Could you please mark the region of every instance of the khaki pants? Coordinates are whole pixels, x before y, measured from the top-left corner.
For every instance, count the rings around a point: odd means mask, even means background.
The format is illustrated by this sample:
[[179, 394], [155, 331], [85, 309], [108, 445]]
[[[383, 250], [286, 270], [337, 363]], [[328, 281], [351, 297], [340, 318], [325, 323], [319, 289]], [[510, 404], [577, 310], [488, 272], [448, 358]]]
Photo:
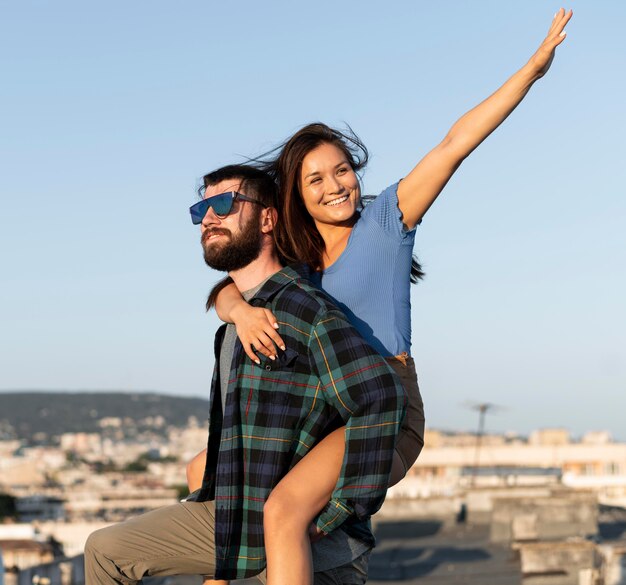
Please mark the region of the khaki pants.
[[[85, 573], [86, 585], [137, 584], [143, 577], [154, 576], [187, 575], [205, 575], [213, 578], [215, 571], [214, 502], [183, 502], [141, 515], [132, 519], [97, 531], [91, 534], [85, 546]], [[363, 585], [367, 579], [367, 565], [369, 553], [365, 553], [350, 563], [337, 568], [315, 574], [314, 585]], [[265, 570], [256, 578], [265, 584]]]
[[147, 513], [121, 523], [97, 531], [91, 534], [85, 546], [85, 573], [86, 585], [133, 584], [140, 582], [143, 577], [191, 574], [213, 576], [215, 572], [214, 502], [183, 502]]

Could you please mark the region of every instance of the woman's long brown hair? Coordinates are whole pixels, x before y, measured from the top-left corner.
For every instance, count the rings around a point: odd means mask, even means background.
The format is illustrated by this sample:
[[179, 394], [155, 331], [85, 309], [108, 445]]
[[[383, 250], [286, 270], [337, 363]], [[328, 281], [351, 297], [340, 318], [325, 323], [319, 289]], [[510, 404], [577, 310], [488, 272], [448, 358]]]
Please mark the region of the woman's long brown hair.
[[[277, 183], [281, 202], [280, 217], [276, 229], [276, 242], [280, 254], [290, 262], [306, 263], [314, 270], [322, 269], [325, 244], [312, 218], [306, 209], [300, 191], [300, 179], [303, 160], [308, 153], [323, 144], [332, 144], [342, 151], [353, 170], [358, 174], [367, 164], [369, 157], [367, 148], [349, 126], [345, 133], [319, 122], [306, 125], [278, 147], [258, 158], [252, 159], [251, 163], [269, 173]], [[415, 255], [412, 261], [410, 280], [414, 284], [425, 275]]]

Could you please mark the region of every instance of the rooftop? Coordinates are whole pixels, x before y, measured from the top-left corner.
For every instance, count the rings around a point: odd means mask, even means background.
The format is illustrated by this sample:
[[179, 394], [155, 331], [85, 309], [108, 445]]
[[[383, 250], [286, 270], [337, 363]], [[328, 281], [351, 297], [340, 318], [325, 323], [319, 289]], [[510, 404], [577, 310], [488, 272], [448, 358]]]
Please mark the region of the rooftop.
[[[405, 521], [377, 522], [375, 531], [378, 543], [370, 560], [368, 585], [432, 585], [439, 584], [454, 585], [521, 585], [519, 561], [509, 547], [494, 545], [489, 542], [489, 526], [447, 525], [439, 521]], [[165, 581], [146, 581], [146, 585], [201, 585], [201, 579], [193, 577], [172, 577]], [[230, 585], [258, 585], [256, 578], [243, 581], [232, 581]]]

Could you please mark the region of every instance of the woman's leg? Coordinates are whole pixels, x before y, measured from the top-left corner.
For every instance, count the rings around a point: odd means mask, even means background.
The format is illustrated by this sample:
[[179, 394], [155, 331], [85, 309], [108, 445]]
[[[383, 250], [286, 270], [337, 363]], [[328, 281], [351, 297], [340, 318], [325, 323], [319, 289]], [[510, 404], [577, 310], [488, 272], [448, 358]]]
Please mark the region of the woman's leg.
[[187, 484], [190, 493], [201, 488], [206, 462], [206, 448], [200, 452], [188, 463], [186, 467]]
[[[264, 526], [268, 573], [268, 585], [278, 585], [298, 583], [304, 585], [312, 583], [312, 564], [308, 528], [313, 519], [329, 500], [339, 476], [345, 449], [345, 429], [341, 427], [332, 433], [312, 449], [274, 488], [264, 506]], [[411, 359], [408, 366], [402, 363], [392, 364], [407, 389], [409, 400], [408, 410], [414, 416], [407, 416], [399, 437], [398, 446], [405, 445], [401, 450], [397, 448], [394, 454], [390, 479], [390, 486], [400, 481], [417, 457], [423, 445], [424, 420], [423, 406], [417, 385], [417, 376]], [[190, 493], [201, 487], [206, 458], [206, 450], [202, 450], [187, 466], [187, 478]], [[227, 581], [207, 580], [202, 585], [228, 585]]]
[[[202, 484], [206, 461], [206, 448], [200, 452], [188, 463], [186, 468], [187, 482], [190, 493], [200, 488]], [[205, 579], [202, 585], [228, 585], [230, 581]]]
[[414, 361], [410, 356], [404, 354], [393, 358], [388, 358], [388, 362], [400, 379], [407, 394], [408, 401], [406, 415], [399, 433], [393, 460], [392, 469], [390, 477], [389, 488], [404, 478], [407, 472], [416, 461], [424, 445], [424, 433], [425, 425], [424, 408], [418, 384]]
[[310, 542], [308, 530], [312, 521], [328, 502], [339, 477], [345, 449], [345, 428], [342, 427], [329, 435], [311, 450], [279, 483], [272, 491], [264, 506], [264, 531], [267, 562], [267, 585], [311, 585], [313, 581], [313, 573]]
[[406, 475], [407, 469], [400, 455], [397, 450], [395, 450], [393, 456], [392, 468], [388, 487], [391, 487], [396, 484], [400, 482]]

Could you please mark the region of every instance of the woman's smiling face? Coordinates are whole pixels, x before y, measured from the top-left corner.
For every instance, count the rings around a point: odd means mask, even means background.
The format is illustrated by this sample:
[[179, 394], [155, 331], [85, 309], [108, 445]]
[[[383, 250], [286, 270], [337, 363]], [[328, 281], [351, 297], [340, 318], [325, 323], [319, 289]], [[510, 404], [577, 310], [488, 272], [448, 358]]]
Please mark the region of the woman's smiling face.
[[360, 198], [360, 188], [358, 178], [351, 166], [344, 152], [334, 144], [324, 143], [307, 153], [303, 160], [300, 177], [300, 191], [303, 201], [308, 212], [317, 224], [339, 225], [349, 223], [354, 218]]

